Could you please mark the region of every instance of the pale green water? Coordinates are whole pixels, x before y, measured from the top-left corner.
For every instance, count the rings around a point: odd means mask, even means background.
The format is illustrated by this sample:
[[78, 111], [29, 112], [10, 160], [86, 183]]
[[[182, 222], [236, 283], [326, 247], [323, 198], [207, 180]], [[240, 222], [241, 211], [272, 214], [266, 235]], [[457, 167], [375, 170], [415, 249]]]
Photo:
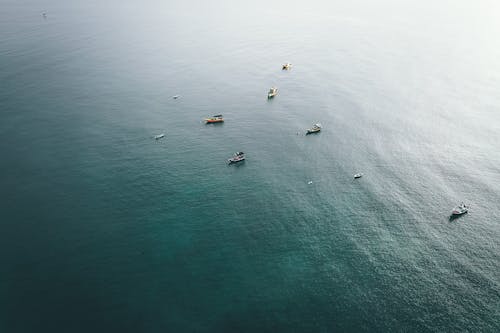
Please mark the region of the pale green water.
[[[494, 1], [383, 1], [376, 2], [249, 3], [245, 4], [186, 2], [50, 2], [3, 1], [0, 13], [0, 174], [2, 199], [0, 249], [0, 331], [5, 332], [401, 332], [498, 332], [500, 328], [500, 231], [498, 213], [500, 198], [500, 80], [499, 7]], [[469, 214], [451, 222], [447, 219], [452, 208], [463, 200], [472, 206]], [[225, 160], [238, 149], [248, 153], [244, 165], [227, 167]], [[201, 121], [205, 116], [223, 113], [227, 122], [218, 126], [205, 126]], [[304, 130], [319, 121], [325, 128], [319, 135], [303, 136]], [[279, 94], [272, 102], [265, 99], [271, 85], [279, 86]], [[289, 61], [295, 65], [291, 71], [281, 71], [280, 64]], [[153, 135], [165, 132], [166, 138], [155, 142]], [[364, 172], [363, 179], [352, 181], [355, 172]]]

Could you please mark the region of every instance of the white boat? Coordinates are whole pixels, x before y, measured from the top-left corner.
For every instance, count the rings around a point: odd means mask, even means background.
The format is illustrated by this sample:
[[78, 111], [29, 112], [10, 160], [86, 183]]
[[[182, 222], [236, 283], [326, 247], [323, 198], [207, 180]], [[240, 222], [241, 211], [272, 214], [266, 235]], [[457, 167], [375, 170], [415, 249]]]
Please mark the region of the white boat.
[[157, 135], [156, 134], [155, 139], [158, 140], [165, 137], [165, 135], [163, 132], [162, 134]]
[[236, 152], [233, 157], [228, 159], [228, 163], [230, 164], [244, 161], [245, 160], [245, 156], [243, 152]]
[[318, 124], [313, 125], [313, 127], [309, 129], [307, 129], [306, 135], [309, 134], [317, 133], [321, 131], [322, 125], [320, 123], [316, 123]]
[[272, 98], [277, 95], [278, 89], [275, 87], [271, 87], [268, 93], [268, 99]]
[[282, 70], [287, 70], [291, 69], [292, 64], [291, 63], [287, 63], [282, 65]]
[[358, 173], [354, 175], [354, 179], [357, 179], [362, 177], [363, 175], [363, 173]]
[[461, 204], [453, 209], [451, 213], [451, 216], [459, 216], [464, 214], [468, 212], [468, 208], [470, 208], [463, 203], [461, 203]]

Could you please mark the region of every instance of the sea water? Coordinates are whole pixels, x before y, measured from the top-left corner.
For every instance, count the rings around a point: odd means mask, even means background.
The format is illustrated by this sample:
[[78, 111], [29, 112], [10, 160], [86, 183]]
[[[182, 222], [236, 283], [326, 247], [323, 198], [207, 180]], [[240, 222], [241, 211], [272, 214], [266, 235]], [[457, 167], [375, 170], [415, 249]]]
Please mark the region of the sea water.
[[[0, 332], [500, 332], [500, 148], [500, 80], [499, 5], [494, 1], [265, 1], [249, 2], [209, 1], [31, 1], [3, 0], [0, 6], [0, 228]], [[449, 221], [450, 211], [462, 201], [470, 205], [469, 214]], [[225, 161], [236, 151], [246, 152], [246, 162], [229, 166]], [[224, 124], [205, 125], [203, 118], [223, 113]], [[321, 133], [305, 136], [305, 130], [320, 121], [323, 126]], [[278, 96], [268, 101], [266, 95], [271, 86], [278, 87]], [[291, 71], [280, 70], [285, 62], [292, 62]], [[364, 177], [352, 179], [360, 171]]]

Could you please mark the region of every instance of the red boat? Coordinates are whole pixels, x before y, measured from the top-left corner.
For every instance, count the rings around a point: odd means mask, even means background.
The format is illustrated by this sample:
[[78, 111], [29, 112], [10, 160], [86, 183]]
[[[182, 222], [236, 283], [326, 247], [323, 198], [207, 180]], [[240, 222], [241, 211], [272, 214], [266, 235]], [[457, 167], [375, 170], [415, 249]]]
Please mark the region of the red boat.
[[221, 115], [215, 115], [215, 116], [205, 119], [205, 121], [207, 124], [212, 123], [219, 123], [224, 122], [223, 116]]

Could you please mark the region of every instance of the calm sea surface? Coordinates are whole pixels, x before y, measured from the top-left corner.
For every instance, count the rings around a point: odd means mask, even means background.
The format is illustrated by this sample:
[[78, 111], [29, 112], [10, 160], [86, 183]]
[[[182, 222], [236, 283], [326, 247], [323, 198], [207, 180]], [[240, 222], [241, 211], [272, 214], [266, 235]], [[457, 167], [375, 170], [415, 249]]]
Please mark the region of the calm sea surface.
[[[248, 2], [226, 1], [35, 1], [3, 0], [0, 4], [0, 332], [500, 332], [500, 6], [496, 1], [438, 1], [424, 0]], [[447, 219], [453, 207], [463, 201], [471, 206], [469, 214], [451, 221]], [[225, 160], [240, 149], [248, 158], [242, 165], [227, 166]], [[222, 113], [227, 122], [216, 126], [202, 124], [206, 116]], [[324, 125], [321, 134], [305, 136], [304, 130], [319, 121]], [[265, 95], [271, 86], [278, 86], [279, 95], [269, 102]], [[285, 61], [294, 65], [291, 71], [280, 70]], [[351, 177], [361, 171], [365, 177], [355, 181]], [[165, 133], [165, 139], [155, 141], [153, 135]]]

